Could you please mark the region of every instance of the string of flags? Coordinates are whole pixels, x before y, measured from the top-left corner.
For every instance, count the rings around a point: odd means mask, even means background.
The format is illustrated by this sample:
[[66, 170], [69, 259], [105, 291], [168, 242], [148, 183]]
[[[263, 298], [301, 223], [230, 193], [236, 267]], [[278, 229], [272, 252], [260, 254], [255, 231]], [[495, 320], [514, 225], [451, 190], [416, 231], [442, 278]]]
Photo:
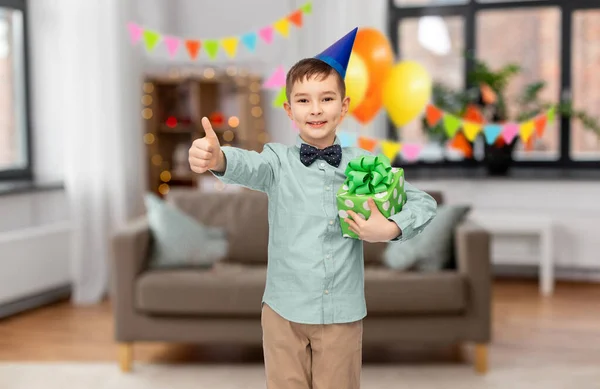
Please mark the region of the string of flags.
[[312, 2], [309, 1], [294, 11], [259, 29], [250, 31], [240, 35], [230, 36], [213, 39], [195, 38], [189, 38], [167, 35], [153, 29], [146, 28], [134, 22], [129, 22], [127, 26], [132, 44], [136, 45], [143, 41], [146, 51], [153, 52], [162, 42], [171, 58], [175, 57], [180, 49], [185, 49], [189, 58], [193, 60], [197, 59], [203, 49], [211, 60], [215, 60], [220, 48], [226, 53], [228, 57], [233, 58], [237, 55], [240, 44], [244, 46], [249, 52], [254, 52], [259, 41], [270, 45], [274, 40], [274, 36], [279, 35], [284, 38], [289, 38], [290, 30], [292, 25], [302, 29], [304, 16], [312, 13]]
[[388, 158], [393, 161], [399, 153], [405, 161], [413, 162], [417, 160], [423, 147], [422, 145], [417, 143], [399, 142], [360, 135], [356, 133], [341, 131], [337, 132], [342, 147], [358, 147], [371, 152], [376, 152], [377, 149]]
[[534, 134], [538, 137], [542, 137], [548, 124], [552, 124], [555, 119], [555, 108], [554, 106], [532, 118], [522, 122], [488, 123], [461, 118], [447, 112], [432, 104], [428, 104], [426, 108], [426, 119], [429, 126], [434, 126], [442, 122], [446, 133], [449, 138], [454, 138], [460, 129], [469, 142], [473, 142], [479, 134], [483, 133], [487, 144], [493, 144], [501, 137], [507, 143], [511, 143], [517, 135], [526, 144]]

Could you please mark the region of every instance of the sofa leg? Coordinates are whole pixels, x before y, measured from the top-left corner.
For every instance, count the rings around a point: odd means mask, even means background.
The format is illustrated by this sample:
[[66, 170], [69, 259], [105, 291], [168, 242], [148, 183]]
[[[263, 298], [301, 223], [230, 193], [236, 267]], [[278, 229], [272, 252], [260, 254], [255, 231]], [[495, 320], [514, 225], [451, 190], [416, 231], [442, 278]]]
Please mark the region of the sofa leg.
[[476, 344], [474, 349], [475, 357], [474, 355], [475, 369], [478, 374], [483, 374], [487, 373], [488, 367], [488, 344]]
[[130, 372], [132, 367], [133, 355], [133, 343], [119, 343], [119, 362], [120, 368], [122, 372]]

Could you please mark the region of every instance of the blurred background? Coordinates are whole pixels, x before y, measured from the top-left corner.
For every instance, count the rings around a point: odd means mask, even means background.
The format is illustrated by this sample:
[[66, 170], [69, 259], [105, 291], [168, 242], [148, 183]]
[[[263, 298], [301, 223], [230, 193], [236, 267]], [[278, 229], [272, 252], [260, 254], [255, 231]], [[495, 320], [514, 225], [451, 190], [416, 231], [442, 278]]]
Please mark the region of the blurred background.
[[281, 106], [285, 98], [285, 73], [298, 59], [315, 56], [354, 28], [359, 27], [345, 82], [353, 103], [337, 134], [343, 143], [386, 155], [412, 184], [436, 196], [439, 215], [425, 232], [407, 243], [365, 244], [365, 290], [369, 313], [364, 324], [363, 388], [403, 384], [413, 387], [597, 388], [600, 376], [597, 366], [600, 278], [598, 221], [600, 213], [600, 3], [595, 0], [285, 0], [85, 0], [0, 0], [0, 388], [84, 386], [92, 388], [214, 387], [219, 388], [264, 388], [259, 307], [266, 274], [268, 229], [265, 194], [221, 183], [209, 174], [197, 175], [190, 171], [186, 155], [193, 140], [204, 135], [199, 119], [209, 117], [223, 144], [260, 152], [267, 141], [292, 145], [298, 133]]

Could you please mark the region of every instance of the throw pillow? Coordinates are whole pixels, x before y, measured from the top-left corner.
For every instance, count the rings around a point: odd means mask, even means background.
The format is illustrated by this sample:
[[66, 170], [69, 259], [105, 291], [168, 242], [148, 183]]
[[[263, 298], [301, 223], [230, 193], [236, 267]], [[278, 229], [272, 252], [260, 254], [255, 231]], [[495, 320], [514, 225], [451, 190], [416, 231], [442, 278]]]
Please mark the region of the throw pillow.
[[446, 267], [453, 257], [453, 245], [454, 231], [456, 227], [465, 217], [470, 210], [470, 206], [446, 206], [440, 205], [437, 209], [437, 214], [427, 227], [421, 233], [406, 242], [396, 241], [389, 242], [384, 253], [384, 263], [389, 267], [396, 270], [440, 271]]
[[225, 230], [218, 228], [205, 226], [175, 207], [165, 202], [156, 195], [149, 193], [145, 197], [149, 226], [154, 240], [149, 266], [153, 268], [198, 267], [210, 267], [216, 262], [226, 256], [228, 247]]

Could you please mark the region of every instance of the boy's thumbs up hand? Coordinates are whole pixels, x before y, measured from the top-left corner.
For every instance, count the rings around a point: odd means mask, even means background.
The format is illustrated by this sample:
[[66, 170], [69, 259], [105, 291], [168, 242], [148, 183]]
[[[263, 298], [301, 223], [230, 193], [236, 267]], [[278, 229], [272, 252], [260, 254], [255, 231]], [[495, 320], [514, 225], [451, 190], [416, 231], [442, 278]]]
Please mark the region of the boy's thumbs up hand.
[[205, 137], [195, 140], [189, 150], [189, 161], [192, 171], [199, 173], [203, 173], [210, 169], [213, 170], [220, 171], [224, 170], [224, 160], [218, 138], [208, 118], [204, 117], [202, 119], [202, 124], [205, 131]]

